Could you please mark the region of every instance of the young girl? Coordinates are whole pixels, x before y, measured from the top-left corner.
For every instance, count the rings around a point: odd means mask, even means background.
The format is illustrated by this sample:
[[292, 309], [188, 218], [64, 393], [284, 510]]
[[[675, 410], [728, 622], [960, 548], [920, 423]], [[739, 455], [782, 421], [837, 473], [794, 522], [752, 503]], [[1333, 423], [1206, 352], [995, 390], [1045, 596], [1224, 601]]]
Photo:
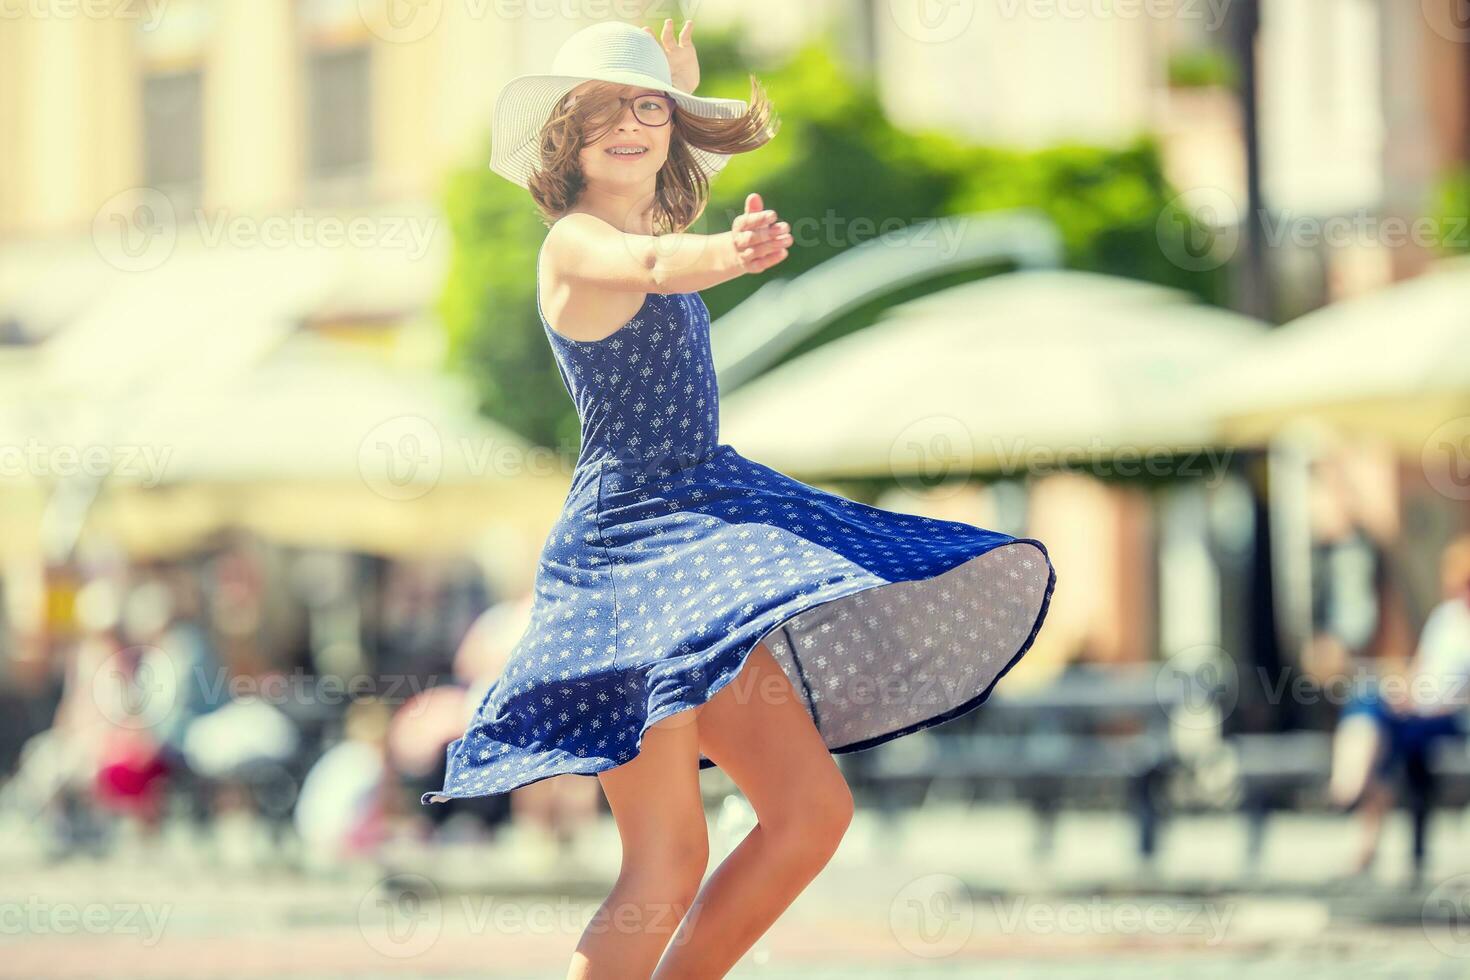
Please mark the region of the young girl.
[[[464, 735], [449, 746], [445, 785], [422, 802], [505, 792], [563, 772], [598, 776], [622, 841], [622, 873], [576, 949], [572, 978], [712, 978], [724, 976], [831, 858], [853, 815], [853, 798], [833, 757], [938, 724], [977, 707], [1036, 638], [1056, 577], [1043, 544], [961, 523], [882, 510], [812, 487], [754, 461], [718, 440], [719, 402], [702, 289], [781, 263], [793, 241], [790, 229], [752, 193], [727, 232], [686, 233], [708, 202], [708, 183], [732, 153], [757, 149], [776, 132], [770, 106], [752, 79], [752, 102], [692, 96], [699, 74], [688, 21], [677, 39], [668, 21], [661, 36], [611, 21], [580, 30], [561, 47], [550, 74], [514, 78], [496, 100], [491, 167], [528, 191], [550, 225], [537, 262], [537, 307], [561, 375], [580, 415], [582, 442], [562, 514], [546, 539], [536, 577], [531, 624]], [[698, 772], [718, 764], [749, 799], [759, 823], [711, 875]]]

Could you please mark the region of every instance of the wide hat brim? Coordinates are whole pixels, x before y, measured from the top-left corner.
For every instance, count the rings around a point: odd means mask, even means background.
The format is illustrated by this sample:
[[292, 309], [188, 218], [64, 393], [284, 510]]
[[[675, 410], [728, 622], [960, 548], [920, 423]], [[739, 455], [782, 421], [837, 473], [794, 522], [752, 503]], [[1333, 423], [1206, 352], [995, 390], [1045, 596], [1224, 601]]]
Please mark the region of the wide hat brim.
[[[680, 110], [706, 118], [735, 119], [748, 112], [748, 104], [742, 100], [693, 96], [654, 76], [634, 71], [603, 71], [584, 75], [554, 74], [532, 74], [519, 76], [506, 83], [496, 100], [493, 117], [490, 169], [523, 188], [527, 188], [532, 175], [541, 168], [540, 132], [559, 102], [568, 92], [587, 81], [602, 81], [663, 91], [671, 96]], [[709, 181], [728, 163], [729, 156], [690, 146], [691, 155]]]

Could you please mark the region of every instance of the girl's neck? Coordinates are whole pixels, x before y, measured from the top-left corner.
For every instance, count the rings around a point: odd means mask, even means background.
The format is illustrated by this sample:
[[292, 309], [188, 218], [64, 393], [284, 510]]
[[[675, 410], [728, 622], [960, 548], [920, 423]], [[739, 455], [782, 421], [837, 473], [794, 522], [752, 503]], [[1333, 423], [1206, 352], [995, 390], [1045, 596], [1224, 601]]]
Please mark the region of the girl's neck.
[[652, 209], [657, 195], [652, 189], [642, 188], [631, 189], [596, 187], [588, 186], [581, 194], [570, 211], [590, 214], [629, 234], [653, 235]]

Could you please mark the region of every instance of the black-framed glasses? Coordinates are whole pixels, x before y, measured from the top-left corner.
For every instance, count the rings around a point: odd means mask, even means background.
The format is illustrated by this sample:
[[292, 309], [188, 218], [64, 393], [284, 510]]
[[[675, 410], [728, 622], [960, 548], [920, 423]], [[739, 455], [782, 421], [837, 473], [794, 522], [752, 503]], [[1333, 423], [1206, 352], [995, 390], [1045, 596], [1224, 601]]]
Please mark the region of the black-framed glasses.
[[635, 118], [643, 125], [656, 128], [667, 124], [672, 120], [674, 103], [670, 96], [645, 93], [635, 96], [611, 96], [617, 103], [616, 110], [604, 109], [591, 122], [601, 125], [620, 117], [623, 111], [631, 102]]

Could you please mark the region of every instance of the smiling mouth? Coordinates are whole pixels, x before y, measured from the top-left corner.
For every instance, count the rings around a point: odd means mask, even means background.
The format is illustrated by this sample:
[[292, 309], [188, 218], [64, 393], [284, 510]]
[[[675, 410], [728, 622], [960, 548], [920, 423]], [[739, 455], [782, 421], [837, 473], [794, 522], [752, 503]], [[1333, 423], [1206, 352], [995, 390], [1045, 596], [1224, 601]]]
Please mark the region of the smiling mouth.
[[604, 152], [615, 157], [636, 158], [646, 154], [648, 148], [640, 146], [624, 145], [622, 146], [616, 146], [607, 148]]

